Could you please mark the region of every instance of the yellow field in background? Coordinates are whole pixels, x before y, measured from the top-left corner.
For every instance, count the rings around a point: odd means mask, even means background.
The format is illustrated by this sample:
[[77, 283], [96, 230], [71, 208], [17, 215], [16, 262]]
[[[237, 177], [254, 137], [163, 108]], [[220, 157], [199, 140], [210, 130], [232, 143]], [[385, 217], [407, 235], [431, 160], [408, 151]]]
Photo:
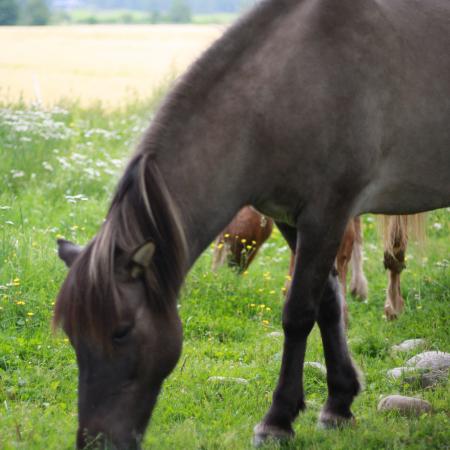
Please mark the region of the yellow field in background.
[[22, 27], [0, 27], [0, 96], [2, 100], [15, 101], [21, 97], [28, 101], [38, 101], [50, 106], [62, 98], [79, 99], [83, 105], [100, 100], [110, 107], [122, 104], [135, 95], [146, 98], [169, 77], [181, 72], [211, 43], [224, 32], [224, 26], [160, 25], [104, 25], [98, 26]]

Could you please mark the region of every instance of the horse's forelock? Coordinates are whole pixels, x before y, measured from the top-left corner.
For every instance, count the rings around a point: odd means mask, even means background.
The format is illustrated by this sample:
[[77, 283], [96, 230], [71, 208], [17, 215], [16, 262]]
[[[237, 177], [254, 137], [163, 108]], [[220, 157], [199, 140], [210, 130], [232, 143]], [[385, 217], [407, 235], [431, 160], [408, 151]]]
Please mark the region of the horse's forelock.
[[55, 306], [55, 325], [61, 325], [72, 339], [76, 340], [79, 335], [94, 339], [104, 346], [110, 346], [112, 333], [119, 320], [120, 301], [119, 280], [117, 276], [117, 254], [130, 255], [145, 241], [152, 240], [157, 247], [151, 268], [143, 275], [147, 293], [147, 300], [149, 307], [164, 309], [175, 300], [182, 282], [186, 257], [186, 248], [183, 231], [175, 207], [154, 160], [146, 155], [139, 155], [131, 161], [120, 182], [106, 219], [97, 235], [85, 249], [72, 267], [68, 276], [62, 287]]

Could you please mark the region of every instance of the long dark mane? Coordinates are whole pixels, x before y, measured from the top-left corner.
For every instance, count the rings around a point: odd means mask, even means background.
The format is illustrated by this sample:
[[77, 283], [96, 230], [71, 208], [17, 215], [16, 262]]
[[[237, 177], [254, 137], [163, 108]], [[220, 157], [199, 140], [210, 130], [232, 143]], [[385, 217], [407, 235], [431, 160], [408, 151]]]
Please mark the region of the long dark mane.
[[79, 334], [87, 335], [106, 345], [111, 340], [111, 335], [119, 320], [119, 303], [120, 295], [118, 283], [123, 262], [134, 250], [147, 241], [152, 241], [156, 247], [151, 268], [142, 276], [147, 292], [148, 307], [163, 311], [168, 304], [175, 301], [182, 282], [186, 260], [186, 249], [183, 230], [175, 207], [152, 154], [139, 151], [130, 162], [118, 186], [106, 218], [99, 232], [83, 251], [74, 263], [57, 299], [54, 320], [54, 325], [62, 325], [67, 334], [74, 340]]

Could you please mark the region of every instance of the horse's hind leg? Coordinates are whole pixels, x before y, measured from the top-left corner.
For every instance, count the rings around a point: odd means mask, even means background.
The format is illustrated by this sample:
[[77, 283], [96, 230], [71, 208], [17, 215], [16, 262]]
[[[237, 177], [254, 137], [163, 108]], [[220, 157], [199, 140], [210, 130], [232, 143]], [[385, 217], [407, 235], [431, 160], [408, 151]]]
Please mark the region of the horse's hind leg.
[[[330, 326], [330, 331], [325, 335], [326, 355], [329, 373], [328, 377], [330, 398], [325, 410], [336, 416], [340, 415], [343, 419], [351, 417], [350, 408], [351, 400], [359, 388], [356, 374], [347, 351], [340, 307], [336, 276], [329, 273], [334, 272], [333, 264], [345, 226], [345, 221], [332, 223], [334, 216], [312, 224], [302, 223], [299, 227], [299, 233], [294, 229], [282, 225], [278, 226], [292, 248], [296, 247], [295, 266], [292, 281], [283, 312], [283, 326], [285, 337], [281, 370], [277, 387], [274, 393], [272, 405], [261, 423], [254, 428], [254, 443], [258, 445], [270, 438], [282, 439], [293, 435], [292, 422], [301, 410], [305, 407], [302, 381], [303, 375], [303, 367], [307, 338], [316, 320], [320, 320], [323, 328]], [[323, 293], [325, 295], [322, 308], [320, 306]], [[338, 343], [331, 342], [334, 336]], [[301, 241], [295, 237], [301, 235]], [[342, 398], [342, 402], [337, 401]]]
[[363, 300], [367, 298], [368, 294], [368, 283], [363, 270], [362, 243], [362, 236], [361, 219], [359, 215], [353, 219], [355, 234], [355, 239], [352, 251], [351, 264], [352, 262], [352, 274], [350, 286], [351, 294]]
[[401, 273], [405, 267], [405, 255], [407, 244], [407, 216], [389, 216], [388, 237], [385, 241], [384, 264], [385, 268], [389, 271], [387, 294], [384, 308], [385, 314], [388, 320], [396, 319], [400, 315], [404, 308], [404, 300], [401, 294], [400, 281]]
[[339, 247], [336, 259], [336, 264], [339, 278], [343, 294], [342, 308], [344, 316], [344, 322], [347, 329], [348, 326], [348, 308], [346, 299], [347, 297], [346, 281], [347, 279], [348, 265], [351, 259], [355, 238], [355, 229], [353, 220], [349, 220]]

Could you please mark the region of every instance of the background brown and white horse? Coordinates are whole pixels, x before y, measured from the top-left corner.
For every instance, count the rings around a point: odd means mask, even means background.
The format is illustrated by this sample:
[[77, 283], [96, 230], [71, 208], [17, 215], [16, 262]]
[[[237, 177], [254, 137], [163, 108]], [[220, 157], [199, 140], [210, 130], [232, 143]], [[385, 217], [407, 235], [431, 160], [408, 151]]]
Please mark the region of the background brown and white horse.
[[[240, 210], [227, 227], [220, 233], [215, 243], [212, 262], [212, 269], [216, 270], [227, 261], [229, 266], [237, 268], [239, 272], [245, 271], [249, 266], [262, 246], [271, 235], [273, 227], [273, 220], [261, 214], [251, 207], [247, 206]], [[406, 252], [409, 234], [413, 233], [418, 239], [423, 239], [424, 214], [417, 215], [391, 216], [383, 216], [383, 225], [384, 265], [388, 273], [388, 283], [384, 308], [385, 315], [388, 320], [396, 319], [402, 312], [404, 308], [404, 300], [401, 293], [400, 276], [406, 265]], [[350, 263], [351, 265], [350, 293], [358, 299], [365, 300], [368, 295], [368, 285], [363, 266], [363, 242], [361, 220], [359, 216], [348, 222], [336, 258], [336, 267], [343, 292], [343, 310], [346, 324], [348, 324], [347, 289], [347, 277]], [[295, 255], [291, 252], [289, 275], [293, 274], [295, 259]]]

